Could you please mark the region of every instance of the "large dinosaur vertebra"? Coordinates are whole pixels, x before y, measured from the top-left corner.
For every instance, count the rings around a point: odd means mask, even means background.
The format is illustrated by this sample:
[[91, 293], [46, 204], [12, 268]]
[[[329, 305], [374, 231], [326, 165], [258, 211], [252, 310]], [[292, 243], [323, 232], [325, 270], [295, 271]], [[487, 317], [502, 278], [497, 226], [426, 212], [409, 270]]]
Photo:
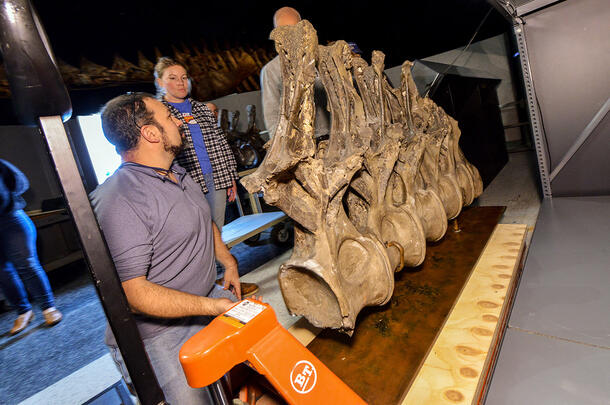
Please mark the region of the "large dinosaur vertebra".
[[[397, 89], [391, 87], [383, 74], [384, 54], [374, 51], [371, 66], [351, 52], [346, 42], [338, 41], [331, 46], [318, 46], [316, 33], [310, 23], [304, 20], [295, 26], [278, 27], [271, 33], [281, 60], [283, 85], [279, 124], [266, 157], [256, 172], [241, 181], [250, 192], [263, 191], [266, 202], [280, 208], [295, 221], [295, 246], [290, 260], [280, 267], [278, 278], [285, 302], [292, 313], [305, 316], [315, 326], [335, 328], [351, 335], [359, 312], [364, 306], [382, 305], [390, 299], [394, 286], [393, 273], [407, 266], [417, 266], [424, 260], [426, 240], [440, 240], [447, 229], [447, 219], [457, 216], [464, 204], [468, 204], [483, 191], [478, 170], [466, 161], [458, 146], [460, 132], [456, 122], [431, 100], [418, 94], [410, 73], [411, 62], [403, 64], [401, 86]], [[318, 74], [327, 92], [332, 124], [328, 140], [316, 141], [314, 134], [313, 82]]]

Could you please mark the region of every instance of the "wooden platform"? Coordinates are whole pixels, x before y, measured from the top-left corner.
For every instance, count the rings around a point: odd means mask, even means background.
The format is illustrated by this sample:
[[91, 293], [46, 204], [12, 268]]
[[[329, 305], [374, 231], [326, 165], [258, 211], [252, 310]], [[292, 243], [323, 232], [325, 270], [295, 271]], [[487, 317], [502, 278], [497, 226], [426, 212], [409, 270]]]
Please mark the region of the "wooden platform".
[[526, 233], [526, 225], [496, 225], [503, 211], [500, 207], [477, 207], [465, 210], [457, 220], [461, 231], [456, 233], [450, 228], [443, 241], [428, 246], [427, 257], [423, 265], [412, 272], [403, 271], [397, 275], [394, 297], [386, 307], [365, 309], [359, 317], [356, 331], [351, 339], [330, 331], [319, 332], [303, 319], [291, 328], [291, 332], [366, 401], [371, 404], [477, 403], [484, 397], [514, 294]]

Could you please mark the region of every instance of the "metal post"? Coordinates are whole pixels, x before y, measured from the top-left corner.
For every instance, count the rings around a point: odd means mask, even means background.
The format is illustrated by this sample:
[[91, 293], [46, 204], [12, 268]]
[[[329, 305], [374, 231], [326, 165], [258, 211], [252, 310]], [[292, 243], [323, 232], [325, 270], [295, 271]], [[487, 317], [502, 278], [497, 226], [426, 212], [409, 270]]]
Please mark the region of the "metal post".
[[527, 99], [528, 108], [539, 169], [544, 198], [552, 198], [552, 192], [549, 177], [548, 152], [546, 149], [545, 140], [546, 135], [543, 130], [540, 119], [540, 114], [536, 97], [529, 61], [524, 30], [524, 24], [518, 21], [514, 28], [518, 46]]
[[220, 379], [209, 386], [214, 400], [216, 404], [221, 405], [230, 405], [231, 403], [223, 385]]
[[40, 127], [44, 135], [62, 187], [67, 204], [77, 228], [84, 254], [90, 269], [95, 286], [109, 323], [117, 342], [141, 404], [146, 405], [156, 405], [167, 404], [165, 398], [150, 364], [135, 322], [132, 317], [113, 262], [100, 230], [82, 182], [70, 143], [60, 116], [39, 117]]
[[244, 216], [243, 207], [242, 209], [241, 200], [238, 192], [236, 192], [235, 198], [235, 202], [237, 206], [238, 212], [240, 217]]
[[249, 196], [252, 212], [254, 214], [262, 213], [262, 209], [259, 198], [258, 192], [256, 193], [250, 193]]

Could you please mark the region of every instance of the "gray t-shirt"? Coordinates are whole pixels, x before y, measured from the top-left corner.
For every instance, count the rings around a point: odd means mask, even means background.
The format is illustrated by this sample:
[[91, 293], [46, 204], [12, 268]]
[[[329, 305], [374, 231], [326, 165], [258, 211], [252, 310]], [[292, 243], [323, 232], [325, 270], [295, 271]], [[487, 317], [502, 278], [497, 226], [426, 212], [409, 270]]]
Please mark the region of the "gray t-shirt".
[[[121, 282], [143, 276], [149, 281], [165, 287], [206, 297], [212, 288], [216, 277], [212, 225], [209, 206], [199, 185], [187, 175], [185, 169], [175, 164], [171, 168], [178, 179], [178, 185], [151, 168], [133, 163], [123, 163], [115, 173], [90, 194], [91, 202], [109, 248]], [[134, 315], [143, 339], [156, 336], [169, 326], [187, 323], [189, 319], [163, 319]]]
[[[282, 98], [283, 83], [282, 79], [281, 62], [278, 55], [263, 67], [260, 73], [262, 103], [265, 126], [268, 131], [270, 140], [274, 136], [280, 119], [280, 105]], [[318, 137], [330, 134], [330, 115], [327, 108], [327, 95], [323, 84], [320, 78], [316, 77], [314, 83], [315, 123], [315, 136]]]

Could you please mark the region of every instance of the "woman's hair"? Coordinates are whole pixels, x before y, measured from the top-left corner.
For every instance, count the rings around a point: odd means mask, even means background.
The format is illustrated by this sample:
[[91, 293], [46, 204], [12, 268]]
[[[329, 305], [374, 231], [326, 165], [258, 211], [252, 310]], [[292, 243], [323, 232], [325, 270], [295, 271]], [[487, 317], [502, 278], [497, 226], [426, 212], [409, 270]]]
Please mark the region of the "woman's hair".
[[[184, 68], [188, 73], [188, 70], [184, 64], [172, 58], [168, 57], [162, 57], [158, 59], [158, 60], [154, 68], [154, 82], [156, 89], [156, 94], [157, 98], [161, 99], [164, 94], [164, 89], [159, 86], [157, 79], [162, 77], [166, 69], [172, 66], [180, 66]], [[189, 76], [188, 85], [188, 92], [190, 95], [191, 87], [191, 81]]]

